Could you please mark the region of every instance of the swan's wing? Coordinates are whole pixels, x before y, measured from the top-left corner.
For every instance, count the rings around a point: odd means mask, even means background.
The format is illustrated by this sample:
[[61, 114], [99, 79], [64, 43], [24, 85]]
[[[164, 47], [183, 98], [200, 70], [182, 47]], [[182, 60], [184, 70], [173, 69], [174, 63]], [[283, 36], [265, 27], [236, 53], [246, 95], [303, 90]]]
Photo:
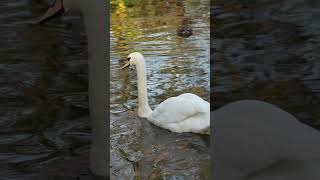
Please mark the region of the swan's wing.
[[182, 121], [189, 117], [198, 113], [207, 113], [210, 111], [210, 107], [209, 103], [203, 100], [199, 97], [198, 98], [200, 99], [197, 99], [188, 95], [186, 96], [181, 96], [181, 95], [177, 97], [171, 97], [164, 101], [160, 104], [158, 106], [152, 113], [149, 117], [148, 119], [157, 124], [177, 123]]

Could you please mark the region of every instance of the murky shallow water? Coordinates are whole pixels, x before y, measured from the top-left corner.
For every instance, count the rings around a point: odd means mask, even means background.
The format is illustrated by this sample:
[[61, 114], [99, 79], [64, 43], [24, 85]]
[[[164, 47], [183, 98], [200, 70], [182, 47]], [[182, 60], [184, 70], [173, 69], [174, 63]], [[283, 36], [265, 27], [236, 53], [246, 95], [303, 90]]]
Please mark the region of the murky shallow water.
[[[113, 178], [127, 178], [134, 175], [136, 179], [208, 179], [210, 158], [209, 151], [209, 137], [191, 134], [176, 134], [159, 128], [149, 123], [146, 119], [138, 118], [136, 113], [137, 105], [137, 71], [132, 67], [127, 70], [118, 70], [124, 64], [129, 53], [137, 51], [142, 53], [146, 57], [148, 80], [148, 92], [149, 102], [152, 109], [167, 98], [187, 92], [196, 94], [209, 101], [210, 73], [209, 54], [210, 47], [209, 32], [210, 28], [209, 13], [209, 1], [151, 1], [147, 0], [130, 2], [118, 0], [111, 2], [111, 77], [111, 121], [110, 125], [111, 135], [111, 172]], [[192, 20], [193, 35], [187, 38], [183, 38], [177, 35], [177, 29], [181, 22], [186, 16]]]
[[320, 77], [320, 64], [318, 60], [319, 55], [319, 28], [318, 17], [320, 14], [318, 1], [308, 0], [309, 1], [300, 0], [290, 1], [286, 0], [278, 1], [271, 0], [245, 1], [230, 1], [218, 0], [213, 2], [212, 11], [212, 47], [211, 70], [213, 77], [211, 86], [214, 92], [210, 95], [215, 105], [215, 109], [229, 102], [242, 99], [257, 99], [272, 103], [277, 105], [298, 117], [301, 120], [316, 128], [320, 128], [320, 116], [319, 109], [320, 101], [319, 97]]

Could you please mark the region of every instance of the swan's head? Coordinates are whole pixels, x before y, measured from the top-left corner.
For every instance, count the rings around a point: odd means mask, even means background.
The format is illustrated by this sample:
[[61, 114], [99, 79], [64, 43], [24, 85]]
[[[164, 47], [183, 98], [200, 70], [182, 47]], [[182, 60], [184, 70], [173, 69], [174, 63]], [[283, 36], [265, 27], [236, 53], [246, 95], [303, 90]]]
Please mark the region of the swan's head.
[[68, 9], [76, 10], [80, 10], [80, 0], [54, 0], [54, 1], [51, 6], [46, 12], [37, 22], [38, 23], [43, 23], [50, 19], [60, 15], [64, 13], [64, 12], [70, 10]]
[[123, 69], [129, 67], [131, 65], [136, 65], [140, 63], [143, 63], [145, 61], [143, 56], [142, 54], [138, 52], [134, 52], [134, 53], [129, 54], [127, 58], [128, 62], [120, 69]]

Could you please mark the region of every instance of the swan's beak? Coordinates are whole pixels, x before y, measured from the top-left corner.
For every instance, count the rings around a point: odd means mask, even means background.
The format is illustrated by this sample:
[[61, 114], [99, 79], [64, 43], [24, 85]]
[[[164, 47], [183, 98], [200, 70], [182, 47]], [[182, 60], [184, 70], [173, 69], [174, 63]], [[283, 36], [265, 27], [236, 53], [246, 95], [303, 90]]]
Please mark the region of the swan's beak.
[[37, 22], [39, 24], [41, 24], [52, 18], [62, 14], [64, 11], [63, 3], [62, 1], [64, 0], [55, 0], [53, 4], [51, 6], [46, 12]]
[[123, 66], [122, 65], [121, 69], [124, 69], [129, 67], [130, 66], [130, 62], [128, 62]]

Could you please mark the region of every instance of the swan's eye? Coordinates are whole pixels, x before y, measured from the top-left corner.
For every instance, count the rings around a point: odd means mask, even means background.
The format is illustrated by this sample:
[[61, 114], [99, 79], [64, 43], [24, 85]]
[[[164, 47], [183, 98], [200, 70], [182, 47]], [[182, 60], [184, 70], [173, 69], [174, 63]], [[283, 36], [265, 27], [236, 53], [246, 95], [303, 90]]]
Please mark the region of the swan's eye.
[[131, 58], [129, 57], [127, 59], [129, 62]]

